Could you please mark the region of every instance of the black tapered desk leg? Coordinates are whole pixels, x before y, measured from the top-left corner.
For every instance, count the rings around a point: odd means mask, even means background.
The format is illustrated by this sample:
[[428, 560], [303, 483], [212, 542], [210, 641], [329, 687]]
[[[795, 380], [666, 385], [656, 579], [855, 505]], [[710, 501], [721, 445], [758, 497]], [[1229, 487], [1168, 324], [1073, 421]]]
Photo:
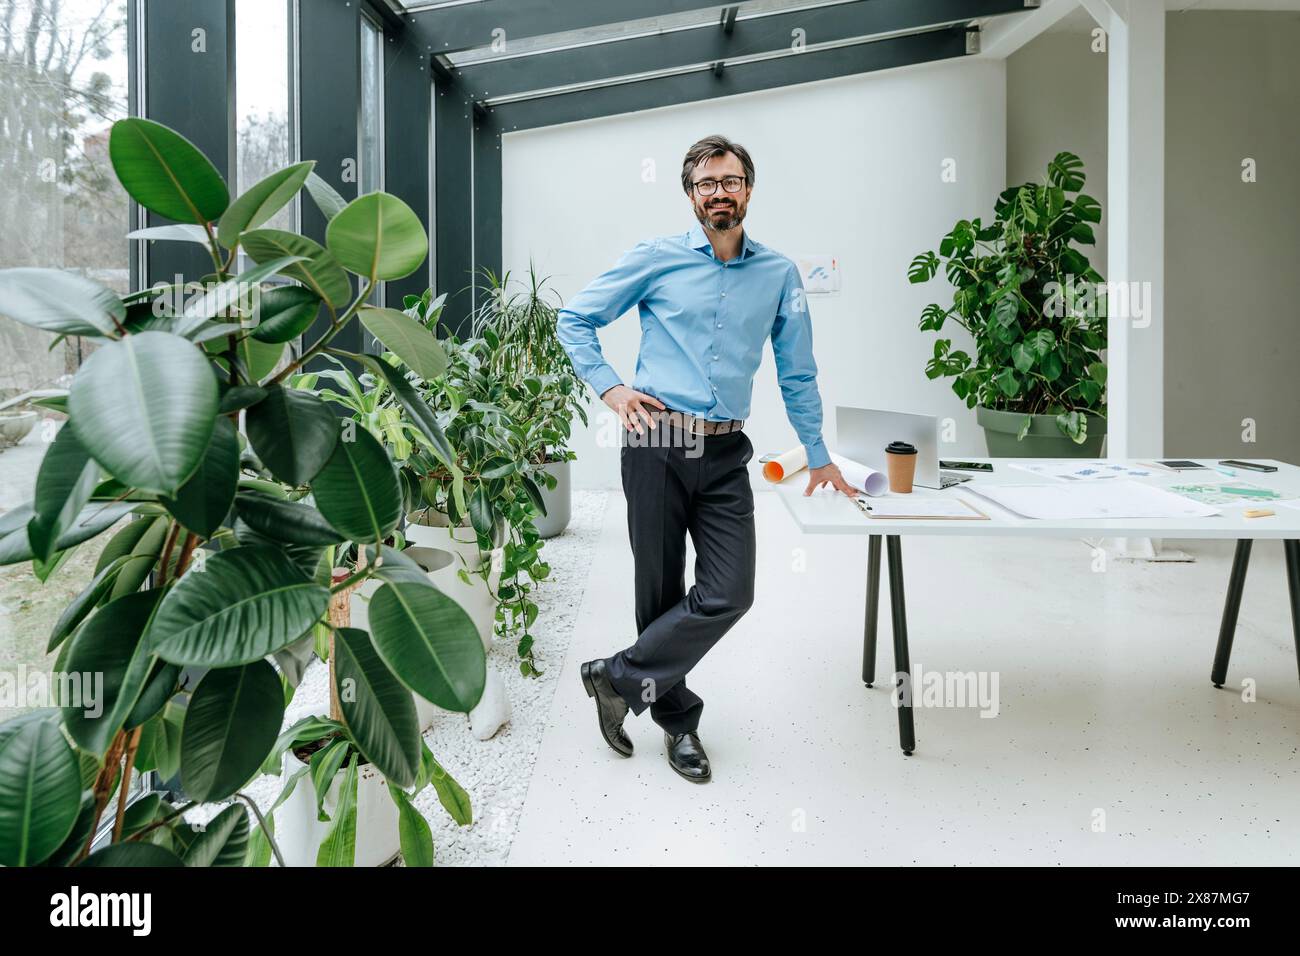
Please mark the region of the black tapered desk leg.
[[1289, 594], [1293, 625], [1293, 634], [1296, 650], [1298, 671], [1300, 671], [1300, 540], [1284, 540], [1284, 551]]
[[881, 557], [881, 548], [880, 535], [870, 535], [869, 543], [863, 647], [862, 678], [867, 688], [872, 688], [875, 678], [877, 635], [877, 624], [879, 613], [879, 592]]
[[1222, 688], [1225, 682], [1240, 606], [1253, 541], [1249, 539], [1238, 539], [1232, 566], [1212, 672], [1212, 683], [1217, 688]]
[[907, 631], [900, 539], [898, 535], [887, 535], [886, 542], [889, 576], [896, 688], [899, 695], [898, 714], [900, 745], [905, 755], [911, 755], [915, 749], [915, 739], [912, 708], [912, 688]]

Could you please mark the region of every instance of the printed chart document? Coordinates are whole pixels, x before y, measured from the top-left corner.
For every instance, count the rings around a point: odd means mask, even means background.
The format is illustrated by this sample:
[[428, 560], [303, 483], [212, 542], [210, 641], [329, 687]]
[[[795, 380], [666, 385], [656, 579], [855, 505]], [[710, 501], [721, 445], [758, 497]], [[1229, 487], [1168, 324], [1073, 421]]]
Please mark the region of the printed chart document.
[[1108, 481], [1088, 481], [1034, 485], [989, 485], [972, 483], [966, 488], [1023, 517], [1046, 520], [1127, 518], [1206, 517], [1220, 514], [1215, 508], [1172, 493], [1161, 488], [1132, 480], [1119, 479]]
[[1153, 468], [1129, 465], [1113, 462], [1093, 460], [1089, 461], [1054, 462], [1009, 462], [1010, 467], [1029, 472], [1045, 477], [1071, 481], [1089, 481], [1107, 479], [1136, 478], [1149, 478], [1157, 476], [1158, 472]]

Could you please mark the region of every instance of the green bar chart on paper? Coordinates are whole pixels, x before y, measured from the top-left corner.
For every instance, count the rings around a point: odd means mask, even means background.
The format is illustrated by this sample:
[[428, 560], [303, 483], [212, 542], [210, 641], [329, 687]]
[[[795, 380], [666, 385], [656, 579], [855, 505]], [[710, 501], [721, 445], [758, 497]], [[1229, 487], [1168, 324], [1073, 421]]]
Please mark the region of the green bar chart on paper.
[[1169, 486], [1168, 490], [1207, 505], [1227, 505], [1247, 501], [1277, 501], [1287, 497], [1278, 491], [1262, 487], [1246, 482], [1219, 484], [1190, 484]]

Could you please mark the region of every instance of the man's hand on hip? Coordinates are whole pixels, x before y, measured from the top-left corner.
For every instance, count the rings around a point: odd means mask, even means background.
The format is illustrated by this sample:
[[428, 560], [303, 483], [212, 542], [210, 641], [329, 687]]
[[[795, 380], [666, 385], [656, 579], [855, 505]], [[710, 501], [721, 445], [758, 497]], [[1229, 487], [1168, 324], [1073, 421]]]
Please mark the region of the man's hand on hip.
[[809, 483], [803, 495], [809, 496], [813, 491], [829, 482], [836, 489], [851, 497], [861, 494], [859, 490], [848, 484], [843, 477], [838, 466], [832, 462], [818, 468], [809, 470]]
[[634, 430], [639, 434], [645, 434], [640, 420], [644, 418], [651, 428], [656, 428], [655, 423], [645, 406], [654, 406], [661, 410], [666, 407], [656, 398], [620, 384], [605, 391], [601, 396], [602, 401], [618, 414], [626, 430], [630, 432]]

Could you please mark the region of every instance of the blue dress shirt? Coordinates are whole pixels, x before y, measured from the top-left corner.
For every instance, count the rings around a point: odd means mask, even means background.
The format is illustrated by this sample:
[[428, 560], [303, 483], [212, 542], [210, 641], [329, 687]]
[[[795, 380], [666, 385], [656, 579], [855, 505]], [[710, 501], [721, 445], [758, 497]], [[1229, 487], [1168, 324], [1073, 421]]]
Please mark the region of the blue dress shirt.
[[741, 252], [735, 259], [718, 261], [699, 223], [686, 233], [642, 241], [559, 310], [557, 332], [578, 373], [599, 395], [623, 381], [603, 357], [596, 332], [637, 304], [642, 334], [633, 388], [657, 398], [668, 407], [711, 420], [745, 419], [749, 416], [753, 380], [761, 361], [764, 342], [770, 337], [788, 418], [806, 452], [810, 469], [831, 462], [822, 437], [822, 406], [816, 383], [817, 367], [813, 355], [811, 322], [801, 279], [794, 262], [744, 234]]

